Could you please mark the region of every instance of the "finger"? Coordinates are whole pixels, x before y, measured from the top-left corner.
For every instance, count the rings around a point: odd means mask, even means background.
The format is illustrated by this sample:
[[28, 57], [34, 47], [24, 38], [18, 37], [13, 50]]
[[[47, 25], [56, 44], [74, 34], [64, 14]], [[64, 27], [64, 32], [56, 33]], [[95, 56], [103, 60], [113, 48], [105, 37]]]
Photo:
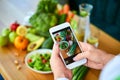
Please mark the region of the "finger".
[[88, 60], [86, 64], [85, 65], [85, 66], [96, 69], [102, 69], [104, 65], [99, 63], [96, 63], [92, 61]]
[[86, 52], [82, 52], [84, 53], [80, 53], [72, 59], [75, 61], [77, 61], [84, 58], [87, 58], [88, 53]]
[[53, 47], [52, 55], [57, 56], [59, 56], [59, 44], [55, 43]]
[[84, 42], [80, 42], [80, 44], [82, 48], [83, 51], [87, 51], [89, 48], [95, 48], [93, 46], [89, 44]]
[[83, 51], [87, 51], [88, 50], [87, 45], [87, 43], [81, 42], [80, 43], [81, 47]]

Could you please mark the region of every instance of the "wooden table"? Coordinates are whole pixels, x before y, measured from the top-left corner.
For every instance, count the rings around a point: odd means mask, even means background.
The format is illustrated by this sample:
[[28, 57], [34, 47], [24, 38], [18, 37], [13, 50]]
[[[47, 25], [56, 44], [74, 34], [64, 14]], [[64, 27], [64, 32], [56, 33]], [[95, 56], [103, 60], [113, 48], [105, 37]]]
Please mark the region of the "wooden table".
[[[5, 47], [0, 47], [0, 69], [1, 73], [5, 79], [6, 80], [46, 80], [50, 79], [48, 80], [53, 80], [53, 74], [42, 74], [36, 73], [28, 69], [26, 65], [24, 63], [24, 58], [26, 54], [26, 51], [20, 51], [16, 49], [15, 49], [13, 45], [9, 45]], [[120, 53], [120, 42], [114, 39], [108, 35], [104, 32], [100, 30], [99, 42], [100, 44], [99, 43], [99, 48], [108, 52], [109, 53], [116, 54]], [[87, 75], [86, 74], [85, 80], [98, 80], [99, 75], [100, 71], [92, 69], [90, 69], [90, 70]], [[20, 64], [21, 66], [22, 64], [22, 68], [19, 70], [17, 70], [15, 63], [14, 65], [14, 60], [18, 60]], [[92, 30], [96, 30], [99, 28], [97, 28], [93, 25], [91, 25]]]
[[[53, 74], [42, 74], [36, 73], [28, 69], [24, 63], [24, 58], [26, 54], [26, 51], [20, 51], [14, 48], [13, 45], [9, 45], [6, 47], [0, 47], [0, 72], [5, 79], [6, 80], [53, 80]], [[9, 24], [15, 20], [19, 20], [19, 22], [22, 22], [22, 20], [25, 16], [28, 10], [29, 11], [34, 7], [35, 9], [35, 6], [34, 6], [39, 0], [32, 1], [26, 0], [10, 0], [12, 1], [6, 0], [0, 0], [0, 11], [1, 9], [0, 16], [0, 30], [3, 29], [4, 26], [8, 26]], [[116, 54], [120, 53], [120, 42], [114, 39], [108, 35], [104, 32], [100, 30], [99, 42], [100, 44], [98, 48], [99, 48], [108, 52], [109, 53]], [[87, 75], [86, 74], [85, 80], [98, 80], [99, 75], [100, 71], [92, 69], [90, 69], [90, 70]], [[15, 63], [14, 65], [14, 60], [18, 60], [20, 65], [23, 67], [19, 70], [17, 70]], [[95, 31], [99, 28], [97, 28], [93, 25], [91, 25], [91, 27], [94, 32], [95, 29]], [[30, 6], [31, 4], [32, 6], [32, 7]], [[20, 56], [17, 56], [18, 55]]]
[[[99, 39], [99, 44], [98, 48], [112, 54], [118, 55], [116, 54], [120, 53], [120, 42], [116, 40], [106, 33], [99, 29], [93, 25], [91, 25], [91, 28], [93, 32], [97, 30], [101, 31], [100, 32]], [[85, 80], [98, 80], [98, 79], [100, 72], [99, 70], [90, 69], [90, 70], [87, 75], [86, 74]]]

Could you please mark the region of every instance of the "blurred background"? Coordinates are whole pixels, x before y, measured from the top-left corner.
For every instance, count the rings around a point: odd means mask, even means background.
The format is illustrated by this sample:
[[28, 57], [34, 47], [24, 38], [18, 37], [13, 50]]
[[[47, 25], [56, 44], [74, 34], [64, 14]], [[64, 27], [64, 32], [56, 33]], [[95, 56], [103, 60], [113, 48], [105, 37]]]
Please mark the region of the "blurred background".
[[[73, 10], [77, 11], [78, 16], [79, 14], [79, 4], [84, 3], [88, 3], [93, 5], [93, 8], [90, 18], [91, 23], [95, 25], [106, 32], [107, 33], [118, 40], [120, 40], [120, 0], [56, 0], [61, 4], [63, 4], [68, 3], [70, 6], [71, 10]], [[22, 22], [24, 17], [29, 14], [28, 13], [28, 12], [33, 11], [35, 11], [37, 3], [40, 1], [38, 0], [31, 1], [27, 0], [19, 0], [21, 1], [15, 0], [0, 0], [0, 19], [1, 17], [0, 22], [0, 30], [3, 29], [4, 26], [7, 26], [14, 21], [17, 20], [21, 23]], [[11, 12], [18, 9], [16, 8], [18, 8], [22, 9], [17, 12]], [[14, 14], [18, 14], [20, 16], [15, 16]], [[7, 17], [7, 16], [11, 16], [12, 17]], [[7, 7], [8, 5], [9, 7], [9, 8]]]
[[[76, 12], [79, 16], [79, 4], [86, 3], [92, 4], [93, 5], [93, 9], [90, 16], [90, 22], [107, 33], [119, 41], [120, 41], [120, 0], [57, 0], [59, 3], [63, 5], [64, 4], [68, 3], [70, 5], [70, 9], [73, 11], [77, 11]], [[28, 12], [30, 12], [35, 11], [37, 4], [40, 1], [38, 0], [30, 0], [32, 1], [28, 0], [0, 0], [0, 33], [1, 31], [4, 27], [8, 27], [8, 25], [9, 25], [16, 20], [18, 20], [20, 24], [23, 20], [25, 16], [29, 14]], [[2, 80], [1, 76], [0, 75], [0, 80]], [[21, 10], [18, 10], [19, 9]], [[17, 12], [14, 12], [15, 11]], [[19, 16], [16, 16], [17, 15]]]
[[76, 10], [79, 15], [79, 9], [78, 5], [82, 3], [88, 3], [93, 5], [93, 8], [90, 18], [91, 23], [95, 25], [110, 35], [120, 41], [120, 0], [73, 0], [75, 1], [71, 0], [68, 0], [69, 4], [70, 4], [71, 10]]
[[93, 9], [91, 15], [90, 14], [90, 19], [91, 23], [98, 27], [113, 37], [120, 41], [120, 0], [64, 0], [66, 1], [62, 0], [58, 0], [61, 4], [65, 4], [67, 2], [70, 6], [71, 10], [73, 10], [77, 11], [78, 16], [79, 14], [79, 4], [86, 3], [92, 4], [93, 5]]

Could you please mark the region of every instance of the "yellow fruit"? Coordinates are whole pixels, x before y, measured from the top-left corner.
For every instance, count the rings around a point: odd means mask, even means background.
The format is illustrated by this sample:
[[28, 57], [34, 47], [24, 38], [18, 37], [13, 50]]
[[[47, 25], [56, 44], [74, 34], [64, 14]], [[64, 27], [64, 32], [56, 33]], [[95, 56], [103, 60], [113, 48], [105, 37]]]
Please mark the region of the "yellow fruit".
[[21, 36], [25, 36], [27, 33], [27, 28], [24, 26], [19, 26], [16, 31], [17, 34]]

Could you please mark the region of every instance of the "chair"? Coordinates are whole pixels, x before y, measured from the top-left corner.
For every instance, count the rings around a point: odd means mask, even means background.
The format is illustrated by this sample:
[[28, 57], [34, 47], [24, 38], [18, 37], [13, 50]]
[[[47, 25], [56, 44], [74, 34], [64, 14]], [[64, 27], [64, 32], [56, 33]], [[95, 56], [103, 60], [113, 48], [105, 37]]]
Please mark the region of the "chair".
[[0, 80], [4, 80], [2, 76], [0, 74]]

